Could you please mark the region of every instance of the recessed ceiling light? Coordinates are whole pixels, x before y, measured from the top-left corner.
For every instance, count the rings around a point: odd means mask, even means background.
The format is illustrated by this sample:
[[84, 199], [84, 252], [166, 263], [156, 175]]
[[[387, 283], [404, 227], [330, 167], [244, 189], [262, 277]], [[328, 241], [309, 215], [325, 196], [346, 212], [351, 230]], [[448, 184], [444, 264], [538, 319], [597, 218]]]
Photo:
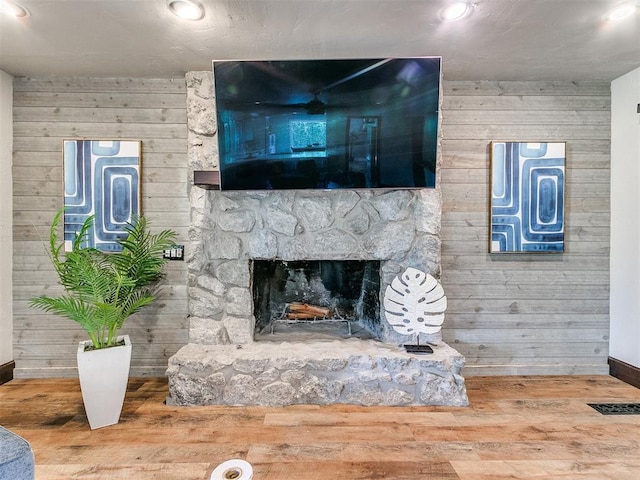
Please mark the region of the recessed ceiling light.
[[192, 0], [167, 0], [168, 7], [172, 13], [181, 18], [189, 20], [199, 20], [204, 17], [204, 9], [200, 3]]
[[628, 1], [620, 4], [615, 7], [608, 13], [607, 18], [612, 21], [616, 21], [621, 20], [630, 16], [636, 11], [637, 7], [637, 1]]
[[0, 0], [0, 13], [10, 15], [19, 18], [23, 18], [29, 16], [28, 10], [23, 6], [19, 4], [9, 0]]
[[441, 16], [444, 20], [449, 21], [453, 21], [461, 19], [468, 15], [472, 9], [472, 5], [470, 1], [456, 1], [441, 11]]

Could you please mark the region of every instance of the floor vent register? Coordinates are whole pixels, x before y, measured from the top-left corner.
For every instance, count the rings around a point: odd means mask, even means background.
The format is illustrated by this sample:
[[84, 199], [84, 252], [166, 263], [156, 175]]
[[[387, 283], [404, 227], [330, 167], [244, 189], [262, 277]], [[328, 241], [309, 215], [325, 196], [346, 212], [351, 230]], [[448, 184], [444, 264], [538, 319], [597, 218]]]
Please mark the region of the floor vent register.
[[640, 414], [640, 403], [590, 403], [589, 406], [593, 408], [597, 411], [604, 415], [627, 415]]

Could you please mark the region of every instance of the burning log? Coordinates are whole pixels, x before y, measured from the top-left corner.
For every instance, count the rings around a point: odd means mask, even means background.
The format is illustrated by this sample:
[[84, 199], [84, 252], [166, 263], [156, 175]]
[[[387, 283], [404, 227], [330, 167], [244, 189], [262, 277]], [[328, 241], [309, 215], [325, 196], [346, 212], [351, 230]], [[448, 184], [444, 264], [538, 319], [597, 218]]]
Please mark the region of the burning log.
[[325, 307], [303, 303], [296, 302], [288, 304], [289, 310], [286, 316], [289, 319], [312, 319], [318, 317], [328, 317], [330, 314], [330, 309]]

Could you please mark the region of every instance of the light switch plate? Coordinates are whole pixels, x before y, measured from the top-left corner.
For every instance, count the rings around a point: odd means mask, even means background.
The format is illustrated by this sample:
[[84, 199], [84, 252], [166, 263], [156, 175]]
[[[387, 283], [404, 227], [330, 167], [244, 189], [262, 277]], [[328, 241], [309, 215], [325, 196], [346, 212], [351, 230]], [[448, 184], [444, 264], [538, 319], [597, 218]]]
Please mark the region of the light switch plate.
[[184, 261], [184, 245], [175, 245], [170, 248], [164, 250], [163, 257], [168, 260], [175, 260]]

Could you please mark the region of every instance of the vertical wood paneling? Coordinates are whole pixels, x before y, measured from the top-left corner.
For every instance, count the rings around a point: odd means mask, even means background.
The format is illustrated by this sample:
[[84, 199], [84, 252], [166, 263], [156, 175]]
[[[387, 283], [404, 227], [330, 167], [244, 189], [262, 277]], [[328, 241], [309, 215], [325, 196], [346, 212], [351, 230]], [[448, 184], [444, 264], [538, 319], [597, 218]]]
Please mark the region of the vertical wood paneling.
[[[14, 150], [13, 163], [14, 261], [13, 272], [14, 350], [17, 377], [75, 375], [75, 353], [77, 342], [85, 337], [84, 332], [73, 322], [28, 308], [28, 299], [42, 292], [57, 292], [59, 288], [42, 239], [47, 236], [50, 223], [56, 210], [62, 206], [62, 140], [66, 138], [122, 138], [142, 141], [142, 211], [149, 219], [152, 229], [172, 228], [178, 232], [179, 240], [186, 244], [189, 215], [186, 181], [186, 92], [184, 79], [15, 78], [14, 83]], [[163, 375], [169, 357], [188, 341], [188, 322], [186, 318], [186, 270], [183, 262], [172, 262], [168, 266], [162, 293], [156, 305], [130, 319], [122, 332], [130, 334], [133, 344], [132, 375]]]
[[[449, 303], [443, 338], [467, 357], [464, 375], [558, 374], [607, 373], [609, 322], [609, 236], [610, 92], [608, 83], [536, 82], [444, 82], [441, 185], [443, 197], [442, 233], [442, 281]], [[490, 141], [567, 141], [565, 254], [536, 254], [488, 255]]]

